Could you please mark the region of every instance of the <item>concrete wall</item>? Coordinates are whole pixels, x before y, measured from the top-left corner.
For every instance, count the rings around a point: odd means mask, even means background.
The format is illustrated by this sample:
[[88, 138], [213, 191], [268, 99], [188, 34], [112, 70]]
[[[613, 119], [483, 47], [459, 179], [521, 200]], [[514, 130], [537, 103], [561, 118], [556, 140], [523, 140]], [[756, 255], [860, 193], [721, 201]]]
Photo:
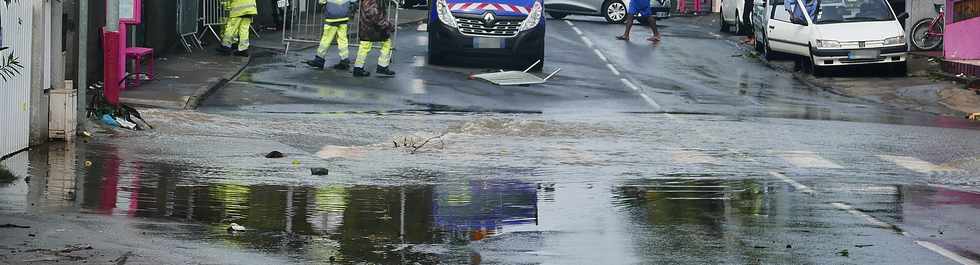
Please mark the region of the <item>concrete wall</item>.
[[980, 16], [957, 22], [953, 21], [954, 12], [953, 3], [960, 1], [947, 0], [946, 24], [944, 39], [944, 52], [946, 59], [967, 60], [980, 60]]

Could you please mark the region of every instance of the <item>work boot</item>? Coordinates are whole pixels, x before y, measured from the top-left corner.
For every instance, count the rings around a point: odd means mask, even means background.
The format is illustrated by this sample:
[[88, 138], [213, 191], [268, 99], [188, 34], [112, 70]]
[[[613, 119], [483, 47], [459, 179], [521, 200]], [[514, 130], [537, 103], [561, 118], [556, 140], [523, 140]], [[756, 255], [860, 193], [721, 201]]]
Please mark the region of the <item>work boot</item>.
[[236, 56], [245, 57], [249, 57], [249, 51], [247, 50], [240, 50], [242, 51], [238, 51], [234, 52], [235, 57]]
[[333, 69], [346, 71], [347, 70], [350, 68], [350, 63], [349, 59], [343, 59], [335, 65], [334, 64]]
[[376, 73], [383, 75], [392, 76], [394, 76], [396, 73], [387, 67], [378, 66], [376, 70]]
[[319, 56], [316, 56], [314, 60], [310, 61], [306, 61], [305, 63], [317, 69], [323, 69], [325, 64], [325, 59]]
[[370, 73], [366, 71], [365, 71], [363, 67], [354, 67], [353, 72], [353, 76], [356, 77], [366, 77], [370, 76]]
[[221, 45], [220, 45], [215, 49], [219, 54], [224, 55], [231, 55], [233, 48], [228, 47]]

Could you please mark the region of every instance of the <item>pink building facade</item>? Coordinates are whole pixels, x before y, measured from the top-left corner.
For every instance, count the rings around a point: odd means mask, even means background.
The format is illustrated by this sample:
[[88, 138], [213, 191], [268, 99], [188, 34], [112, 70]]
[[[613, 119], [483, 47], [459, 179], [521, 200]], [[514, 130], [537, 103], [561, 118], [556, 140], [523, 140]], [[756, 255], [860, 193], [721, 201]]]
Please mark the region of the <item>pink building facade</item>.
[[948, 60], [980, 60], [980, 0], [947, 0], [946, 9], [946, 25], [944, 37], [944, 57]]

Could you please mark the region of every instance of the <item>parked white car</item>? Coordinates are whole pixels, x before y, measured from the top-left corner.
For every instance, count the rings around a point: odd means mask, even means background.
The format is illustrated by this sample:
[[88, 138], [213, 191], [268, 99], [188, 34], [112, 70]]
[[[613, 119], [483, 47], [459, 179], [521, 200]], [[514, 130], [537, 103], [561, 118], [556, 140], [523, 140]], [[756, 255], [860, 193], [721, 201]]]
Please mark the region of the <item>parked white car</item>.
[[[755, 19], [766, 24], [760, 34], [756, 33], [762, 43], [760, 48], [768, 59], [778, 54], [786, 54], [800, 56], [804, 70], [820, 76], [826, 67], [849, 65], [876, 64], [889, 64], [892, 74], [904, 76], [907, 72], [907, 46], [904, 31], [894, 12], [885, 0], [853, 0], [821, 1], [813, 18], [804, 11], [802, 20], [792, 20], [790, 12], [784, 7], [784, 2], [780, 0], [760, 0], [755, 2], [755, 9], [763, 8], [768, 17]], [[796, 0], [798, 6], [804, 6], [804, 0]]]
[[753, 0], [722, 0], [721, 5], [721, 12], [719, 12], [721, 32], [731, 32], [737, 34], [747, 34], [752, 27], [751, 15]]

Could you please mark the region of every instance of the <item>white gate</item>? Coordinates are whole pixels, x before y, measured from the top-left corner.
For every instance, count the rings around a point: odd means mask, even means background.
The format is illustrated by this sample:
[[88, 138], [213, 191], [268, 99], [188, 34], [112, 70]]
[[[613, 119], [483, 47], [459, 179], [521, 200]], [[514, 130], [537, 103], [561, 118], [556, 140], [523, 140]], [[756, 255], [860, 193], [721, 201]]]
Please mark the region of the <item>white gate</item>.
[[[0, 52], [0, 66], [9, 69], [17, 68], [14, 72], [6, 71], [3, 76], [7, 79], [0, 78], [0, 157], [7, 156], [28, 147], [30, 106], [30, 79], [31, 57], [32, 10], [31, 6], [34, 1], [14, 1], [0, 5], [0, 47], [7, 47]], [[15, 66], [11, 63], [11, 54], [21, 67]]]

